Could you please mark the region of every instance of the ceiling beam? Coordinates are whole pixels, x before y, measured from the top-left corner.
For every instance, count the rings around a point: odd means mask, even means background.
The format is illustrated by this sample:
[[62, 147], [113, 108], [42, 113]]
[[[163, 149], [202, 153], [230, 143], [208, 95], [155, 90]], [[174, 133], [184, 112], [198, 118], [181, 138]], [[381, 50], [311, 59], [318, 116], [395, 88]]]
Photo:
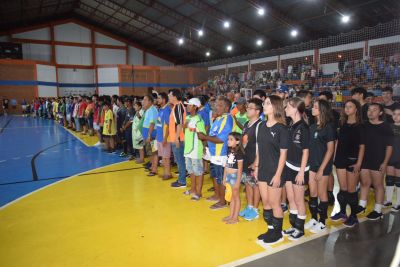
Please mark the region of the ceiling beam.
[[[170, 36], [174, 38], [180, 38], [182, 35], [169, 28], [161, 25], [151, 20], [146, 18], [131, 10], [124, 7], [119, 4], [108, 0], [101, 2], [101, 4], [113, 10], [120, 10], [120, 13], [128, 17], [135, 18], [135, 20], [145, 25], [149, 26], [158, 32], [157, 34], [153, 34], [155, 37], [159, 32], [164, 31]], [[194, 51], [188, 50], [195, 53], [199, 53], [203, 54], [203, 51], [209, 48], [202, 44], [194, 41], [190, 39], [186, 39], [187, 42], [185, 49], [188, 49], [187, 45], [190, 45], [196, 49], [192, 50]], [[94, 0], [95, 2], [99, 2], [99, 0]]]
[[[87, 13], [91, 14], [93, 13], [92, 17], [97, 16], [101, 21], [108, 17], [110, 15], [100, 10], [97, 10], [94, 14], [93, 11], [93, 7], [81, 2], [79, 7]], [[130, 33], [131, 32], [136, 31], [136, 34], [142, 34], [143, 37], [147, 37], [150, 33], [144, 31], [134, 26], [129, 24], [130, 25], [125, 25], [125, 29], [126, 27]], [[116, 28], [121, 28], [121, 24], [124, 24], [124, 22], [117, 18], [111, 18], [109, 22], [110, 23], [116, 26], [114, 27]], [[184, 49], [188, 51], [189, 52], [193, 52], [187, 46], [183, 46], [182, 49]], [[165, 40], [161, 38], [156, 36], [156, 37], [160, 39], [164, 42], [171, 42], [171, 40]], [[115, 32], [115, 29], [111, 29], [109, 30], [114, 30]], [[158, 49], [153, 49], [156, 50]]]
[[[178, 21], [170, 28], [175, 28], [179, 24], [185, 24], [185, 26], [189, 26], [191, 30], [196, 31], [196, 32], [200, 29], [204, 29], [205, 33], [213, 40], [217, 40], [221, 46], [226, 43], [226, 38], [222, 37], [221, 34], [208, 27], [203, 28], [203, 25], [188, 17], [183, 15], [180, 13], [174, 10], [176, 7], [173, 9], [158, 1], [154, 0], [136, 0], [136, 1], [149, 6], [157, 10], [163, 14], [168, 16]], [[225, 50], [218, 48], [212, 47], [213, 50], [220, 52], [225, 52]], [[185, 3], [184, 1], [181, 3]]]

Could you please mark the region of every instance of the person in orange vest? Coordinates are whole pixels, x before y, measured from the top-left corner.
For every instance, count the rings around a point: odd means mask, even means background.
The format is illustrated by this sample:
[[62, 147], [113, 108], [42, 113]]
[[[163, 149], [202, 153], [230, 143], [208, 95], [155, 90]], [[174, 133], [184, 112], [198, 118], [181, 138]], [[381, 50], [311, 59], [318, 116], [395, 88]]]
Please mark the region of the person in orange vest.
[[169, 121], [169, 138], [171, 143], [172, 149], [178, 168], [179, 175], [178, 180], [172, 183], [170, 187], [179, 188], [186, 188], [186, 168], [184, 154], [184, 127], [186, 119], [186, 111], [184, 106], [182, 102], [182, 92], [178, 89], [172, 89], [169, 94], [169, 101], [173, 106], [170, 114]]

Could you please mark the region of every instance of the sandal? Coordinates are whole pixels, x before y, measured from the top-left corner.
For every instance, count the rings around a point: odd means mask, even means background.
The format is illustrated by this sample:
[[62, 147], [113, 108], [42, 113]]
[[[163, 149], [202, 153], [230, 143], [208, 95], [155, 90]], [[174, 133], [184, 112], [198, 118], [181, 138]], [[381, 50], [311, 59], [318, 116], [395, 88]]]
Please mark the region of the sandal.
[[157, 174], [153, 172], [150, 172], [146, 175], [149, 176], [153, 176], [157, 175]]
[[227, 221], [226, 220], [226, 224], [236, 224], [240, 221], [238, 219], [234, 219], [236, 220], [232, 219]]
[[199, 201], [200, 200], [200, 196], [194, 194], [191, 198], [191, 200], [195, 201]]
[[210, 205], [210, 209], [215, 210], [217, 210], [222, 209], [226, 207], [226, 205], [218, 203], [213, 204], [211, 207]]

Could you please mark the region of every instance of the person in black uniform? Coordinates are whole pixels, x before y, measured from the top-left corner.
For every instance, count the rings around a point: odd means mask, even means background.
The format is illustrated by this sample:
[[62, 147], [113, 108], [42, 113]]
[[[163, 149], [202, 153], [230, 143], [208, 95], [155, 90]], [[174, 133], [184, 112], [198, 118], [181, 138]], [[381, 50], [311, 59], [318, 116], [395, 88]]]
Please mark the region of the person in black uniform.
[[[394, 212], [398, 212], [400, 209], [400, 107], [393, 110], [393, 122], [395, 123], [391, 124], [394, 136], [393, 141], [393, 152], [390, 160], [388, 164], [386, 178], [386, 191], [385, 189], [386, 196], [386, 200], [384, 206], [388, 207], [393, 206], [391, 210]], [[392, 206], [392, 202], [394, 188], [396, 185], [397, 197], [397, 203]]]
[[[332, 120], [332, 112], [329, 102], [323, 100], [317, 100], [314, 104], [312, 111], [317, 123], [310, 126], [310, 157], [309, 161], [310, 165], [310, 172], [309, 183], [310, 197], [309, 206], [312, 217], [310, 221], [305, 225], [305, 229], [309, 229], [313, 233], [319, 233], [326, 230], [325, 221], [327, 219], [328, 199], [327, 188], [328, 190], [328, 180], [329, 176], [332, 172], [334, 145], [336, 137], [336, 130]], [[320, 201], [318, 205], [318, 197]]]
[[[362, 135], [363, 126], [361, 117], [362, 113], [361, 106], [358, 101], [352, 99], [347, 101], [341, 115], [340, 125], [334, 163], [336, 167], [336, 171], [340, 188], [337, 198], [340, 206], [340, 211], [330, 218], [334, 221], [344, 220], [344, 225], [347, 227], [354, 227], [358, 222], [356, 211], [358, 203], [358, 195], [356, 188], [359, 181], [359, 174], [364, 156], [365, 147]], [[349, 204], [351, 208], [351, 215], [347, 218], [346, 209], [347, 204]]]
[[393, 118], [392, 119], [393, 112], [396, 108], [400, 108], [400, 103], [393, 101], [393, 90], [392, 88], [387, 86], [388, 87], [383, 88], [382, 91], [382, 95], [384, 107], [384, 109], [386, 116], [387, 122], [392, 123], [394, 123]]
[[360, 103], [362, 110], [362, 120], [363, 122], [367, 122], [368, 120], [368, 104], [366, 101], [366, 99], [368, 95], [368, 93], [366, 89], [362, 87], [357, 87], [353, 89], [352, 89], [351, 93], [352, 99], [356, 100]]
[[363, 131], [365, 144], [365, 154], [361, 169], [361, 188], [359, 204], [357, 210], [357, 214], [365, 212], [368, 193], [372, 183], [375, 193], [375, 206], [373, 211], [367, 215], [367, 218], [371, 220], [377, 220], [383, 218], [382, 211], [381, 212], [384, 199], [384, 189], [383, 182], [385, 171], [392, 153], [392, 146], [393, 132], [390, 124], [384, 121], [385, 119], [384, 109], [382, 105], [377, 103], [370, 103], [368, 110], [368, 114], [369, 122], [366, 123]]
[[[334, 178], [333, 173], [331, 173], [328, 180], [328, 199], [329, 205], [333, 206], [334, 205], [335, 199], [333, 192], [334, 184]], [[331, 104], [332, 104], [333, 98], [333, 94], [329, 91], [322, 91], [324, 92], [320, 92], [318, 99], [322, 99], [327, 101]], [[339, 127], [340, 113], [334, 109], [332, 109], [332, 117], [335, 129], [338, 130]]]
[[306, 211], [304, 198], [305, 186], [308, 182], [309, 170], [308, 160], [309, 154], [309, 128], [303, 117], [305, 110], [305, 106], [304, 101], [297, 97], [289, 99], [289, 100], [285, 109], [286, 116], [291, 118], [291, 124], [288, 131], [289, 135], [288, 136], [288, 153], [284, 172], [285, 176], [285, 187], [290, 209], [289, 220], [292, 227], [283, 231], [283, 235], [288, 235], [289, 240], [297, 240], [304, 235], [304, 224], [306, 217]]
[[283, 213], [281, 206], [281, 199], [282, 187], [285, 181], [282, 175], [285, 165], [287, 155], [288, 141], [288, 132], [285, 123], [285, 117], [283, 104], [283, 100], [277, 96], [268, 96], [264, 102], [264, 114], [268, 117], [268, 121], [259, 124], [256, 129], [257, 148], [256, 157], [254, 165], [254, 177], [258, 180], [259, 188], [264, 210], [263, 216], [268, 225], [268, 231], [257, 238], [268, 244], [272, 244], [283, 241], [282, 231]]

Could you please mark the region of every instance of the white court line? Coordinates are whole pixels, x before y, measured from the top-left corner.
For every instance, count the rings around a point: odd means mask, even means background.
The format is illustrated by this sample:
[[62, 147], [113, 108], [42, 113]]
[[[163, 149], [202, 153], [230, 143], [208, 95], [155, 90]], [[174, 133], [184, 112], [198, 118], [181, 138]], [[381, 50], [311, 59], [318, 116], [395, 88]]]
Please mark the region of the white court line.
[[[296, 246], [327, 235], [331, 234], [340, 230], [347, 229], [352, 229], [346, 227], [342, 224], [337, 226], [331, 226], [328, 230], [323, 233], [318, 234], [314, 234], [308, 237], [304, 237], [297, 241], [292, 242], [284, 245], [278, 245], [277, 247], [273, 247], [265, 244], [261, 241], [257, 241], [255, 242], [266, 250], [264, 251], [235, 261], [225, 264], [219, 266], [221, 267], [230, 267], [242, 265], [265, 257], [279, 252]], [[366, 217], [362, 217], [364, 218], [359, 219], [359, 223], [362, 223], [368, 220]], [[390, 212], [390, 208], [385, 211], [382, 211], [383, 214], [386, 214]]]
[[21, 158], [22, 157], [15, 157], [11, 159], [16, 160], [17, 160]]
[[6, 160], [0, 160], [0, 163], [8, 161]]
[[0, 206], [0, 211], [13, 204], [35, 193], [57, 184], [61, 183], [67, 180], [78, 177], [80, 175], [94, 171], [102, 168], [111, 166], [125, 162], [126, 161], [122, 161], [120, 162], [114, 163], [107, 165], [103, 166], [93, 169], [83, 172], [76, 174], [67, 178], [65, 178], [50, 184], [33, 191], [18, 198], [2, 206]]

